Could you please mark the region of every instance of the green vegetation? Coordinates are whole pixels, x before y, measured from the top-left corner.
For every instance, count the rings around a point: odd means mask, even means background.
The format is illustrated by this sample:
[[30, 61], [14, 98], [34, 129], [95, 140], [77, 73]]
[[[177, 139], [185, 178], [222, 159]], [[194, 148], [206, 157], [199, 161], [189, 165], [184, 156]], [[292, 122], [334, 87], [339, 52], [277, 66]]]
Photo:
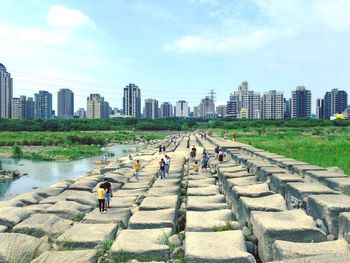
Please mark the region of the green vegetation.
[[[314, 127], [302, 128], [270, 127], [263, 127], [244, 129], [229, 130], [229, 138], [233, 131], [237, 133], [237, 141], [246, 143], [267, 151], [275, 153], [323, 167], [338, 167], [348, 174], [350, 174], [350, 126], [345, 127]], [[217, 129], [213, 131], [218, 135], [222, 136], [225, 130]]]
[[73, 221], [78, 222], [79, 222], [85, 217], [86, 213], [84, 212], [80, 212], [78, 215], [73, 218]]
[[157, 139], [163, 139], [166, 134], [162, 132], [155, 133], [143, 131], [97, 131], [93, 132], [91, 131], [83, 132], [79, 131], [71, 132], [30, 132], [24, 131], [22, 132], [0, 132], [0, 156], [4, 157], [21, 158], [37, 160], [70, 160], [77, 159], [89, 156], [97, 155], [102, 153], [101, 147], [113, 143], [132, 143], [138, 141], [147, 141]]
[[214, 227], [214, 232], [228, 231], [231, 230], [237, 230], [237, 226], [236, 228], [232, 223], [227, 221], [225, 224], [226, 225], [218, 226]]

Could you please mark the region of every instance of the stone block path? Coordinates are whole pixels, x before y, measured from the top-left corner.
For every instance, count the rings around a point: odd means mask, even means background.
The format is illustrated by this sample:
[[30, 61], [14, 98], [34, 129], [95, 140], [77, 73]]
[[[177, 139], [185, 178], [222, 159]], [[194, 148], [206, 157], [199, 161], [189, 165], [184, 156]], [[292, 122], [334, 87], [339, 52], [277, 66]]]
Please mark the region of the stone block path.
[[[146, 145], [140, 152], [131, 155], [142, 162], [142, 167], [137, 181], [133, 176], [133, 162], [126, 157], [106, 164], [98, 164], [89, 172], [75, 179], [67, 179], [48, 187], [38, 189], [32, 192], [19, 195], [11, 200], [0, 202], [0, 262], [42, 263], [47, 262], [60, 263], [75, 262], [79, 263], [148, 262], [218, 262], [256, 263], [260, 262], [349, 262], [350, 222], [350, 178], [337, 170], [320, 167], [272, 153], [244, 144], [207, 136], [208, 140], [202, 140], [198, 134], [179, 134], [175, 144], [170, 141], [170, 137], [158, 143]], [[108, 178], [112, 185], [114, 196], [111, 202], [111, 209], [102, 215], [97, 208], [96, 190], [104, 178]], [[170, 174], [164, 179], [159, 178], [159, 161], [164, 156], [158, 153], [158, 145], [167, 145], [167, 153], [171, 158]], [[201, 162], [203, 149], [210, 155], [208, 170], [193, 171], [194, 161]], [[217, 144], [224, 150], [225, 156], [223, 163], [216, 160], [214, 150]], [[190, 150], [194, 145], [197, 150], [196, 158], [190, 158]]]

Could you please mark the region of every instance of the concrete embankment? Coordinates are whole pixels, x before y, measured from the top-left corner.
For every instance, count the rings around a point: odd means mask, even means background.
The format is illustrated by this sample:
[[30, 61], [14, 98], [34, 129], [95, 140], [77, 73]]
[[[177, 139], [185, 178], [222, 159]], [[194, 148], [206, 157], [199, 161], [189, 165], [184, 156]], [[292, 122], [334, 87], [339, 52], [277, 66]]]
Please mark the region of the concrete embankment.
[[[8, 201], [0, 202], [0, 262], [62, 263], [71, 262], [254, 262], [332, 262], [336, 259], [350, 263], [349, 245], [350, 235], [350, 215], [349, 178], [340, 172], [315, 166], [254, 148], [248, 145], [212, 138], [201, 140], [196, 136], [181, 135], [176, 144], [166, 140], [160, 143], [167, 146], [167, 153], [171, 158], [170, 174], [165, 180], [158, 177], [160, 159], [164, 156], [159, 154], [157, 145], [152, 145], [133, 155], [134, 159], [139, 159], [142, 164], [138, 181], [133, 176], [133, 162], [126, 157], [116, 162], [98, 165], [88, 173], [76, 179], [65, 180], [49, 187], [20, 195]], [[97, 208], [97, 187], [105, 177], [111, 182], [114, 194], [110, 209], [102, 215]], [[200, 161], [204, 149], [210, 154], [208, 171], [202, 170], [197, 174], [193, 169], [195, 161]], [[226, 155], [222, 163], [215, 159], [214, 147], [218, 144], [223, 148]], [[197, 158], [189, 158], [188, 145], [197, 149]]]

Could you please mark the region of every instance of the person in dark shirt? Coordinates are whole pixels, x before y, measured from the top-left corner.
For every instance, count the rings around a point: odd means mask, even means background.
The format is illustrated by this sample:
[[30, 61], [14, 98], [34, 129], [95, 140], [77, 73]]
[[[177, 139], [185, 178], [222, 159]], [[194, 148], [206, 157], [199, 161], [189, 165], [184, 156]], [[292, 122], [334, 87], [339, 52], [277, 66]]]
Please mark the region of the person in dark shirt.
[[103, 186], [106, 192], [105, 195], [105, 211], [107, 211], [107, 208], [111, 208], [110, 206], [110, 202], [112, 195], [112, 187], [110, 181], [109, 183], [107, 178], [104, 178], [104, 181]]

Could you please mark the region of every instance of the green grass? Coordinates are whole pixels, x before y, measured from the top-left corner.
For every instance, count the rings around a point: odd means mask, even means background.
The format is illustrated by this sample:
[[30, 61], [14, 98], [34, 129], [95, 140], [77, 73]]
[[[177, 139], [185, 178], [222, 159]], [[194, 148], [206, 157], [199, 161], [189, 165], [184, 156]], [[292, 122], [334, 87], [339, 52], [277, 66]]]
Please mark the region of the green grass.
[[[271, 152], [283, 155], [292, 158], [323, 167], [338, 167], [346, 173], [350, 175], [350, 127], [328, 127], [306, 128], [253, 128], [246, 130], [234, 130], [238, 135], [237, 139], [239, 142], [246, 143], [258, 148]], [[215, 130], [214, 133], [221, 135], [222, 130]], [[233, 132], [230, 130], [229, 134]]]
[[101, 147], [111, 143], [130, 143], [141, 140], [146, 141], [165, 138], [167, 133], [161, 132], [154, 133], [148, 132], [116, 131], [103, 131], [87, 132], [75, 131], [73, 132], [0, 132], [0, 157], [15, 158], [22, 158], [36, 160], [57, 160], [62, 161], [78, 159], [89, 156], [98, 155], [102, 153]]
[[237, 230], [237, 229], [234, 225], [229, 222], [226, 222], [225, 225], [219, 226], [214, 227], [214, 232], [228, 231], [231, 230]]

